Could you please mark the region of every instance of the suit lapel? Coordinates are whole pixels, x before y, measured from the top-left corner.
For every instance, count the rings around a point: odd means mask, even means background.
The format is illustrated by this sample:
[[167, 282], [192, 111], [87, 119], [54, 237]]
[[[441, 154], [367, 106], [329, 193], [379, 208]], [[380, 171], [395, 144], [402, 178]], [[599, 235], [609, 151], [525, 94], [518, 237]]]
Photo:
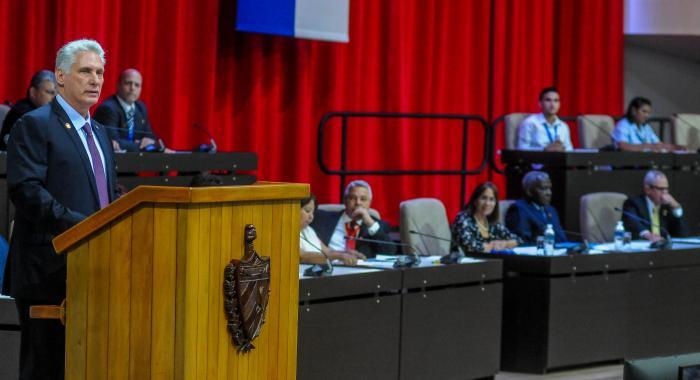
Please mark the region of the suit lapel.
[[[60, 128], [64, 130], [72, 142], [77, 153], [81, 159], [82, 164], [90, 180], [89, 181], [95, 201], [99, 204], [99, 200], [94, 175], [90, 161], [81, 139], [78, 134], [78, 129], [71, 122], [69, 118], [58, 102], [54, 99], [52, 102], [52, 109], [59, 122]], [[71, 128], [66, 127], [71, 125]]]

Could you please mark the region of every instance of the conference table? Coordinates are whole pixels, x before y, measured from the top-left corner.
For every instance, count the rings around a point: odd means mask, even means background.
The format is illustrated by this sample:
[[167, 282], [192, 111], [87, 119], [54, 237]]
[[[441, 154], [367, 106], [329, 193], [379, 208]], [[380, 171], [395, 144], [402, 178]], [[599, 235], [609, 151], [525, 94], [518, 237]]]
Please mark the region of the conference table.
[[306, 277], [302, 274], [308, 266], [300, 265], [298, 359], [297, 378], [302, 379], [473, 379], [496, 375], [500, 366], [500, 347], [502, 287], [502, 268], [500, 260], [468, 259], [463, 264], [443, 265], [434, 263], [434, 259], [424, 259], [418, 268], [394, 269], [390, 264], [365, 267], [336, 267], [331, 276]]
[[579, 212], [581, 197], [589, 193], [606, 191], [617, 192], [632, 196], [642, 193], [644, 176], [649, 169], [658, 169], [665, 173], [669, 181], [671, 192], [683, 206], [686, 222], [692, 234], [700, 234], [700, 203], [695, 200], [696, 194], [700, 192], [700, 154], [690, 153], [613, 152], [609, 151], [579, 150], [568, 152], [555, 152], [504, 150], [501, 157], [506, 166], [507, 196], [510, 200], [523, 196], [521, 181], [526, 172], [536, 169], [549, 173], [553, 186], [552, 205], [556, 208], [565, 229], [572, 231], [580, 231]]
[[609, 244], [602, 247], [612, 251], [587, 254], [568, 255], [561, 252], [552, 256], [544, 256], [526, 248], [518, 253], [476, 254], [477, 257], [503, 259], [504, 279], [502, 344], [502, 370], [519, 372], [542, 373], [555, 369], [601, 362], [696, 352], [700, 350], [700, 239], [683, 239], [675, 242], [673, 249], [655, 250], [648, 248], [648, 242], [633, 242], [632, 251], [616, 252]]

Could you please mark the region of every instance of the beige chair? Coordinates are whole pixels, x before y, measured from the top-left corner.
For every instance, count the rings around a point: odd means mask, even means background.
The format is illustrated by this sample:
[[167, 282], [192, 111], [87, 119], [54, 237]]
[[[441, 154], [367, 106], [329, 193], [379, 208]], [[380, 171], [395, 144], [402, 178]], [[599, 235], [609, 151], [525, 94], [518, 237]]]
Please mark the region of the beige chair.
[[695, 151], [700, 147], [700, 114], [680, 113], [682, 114], [676, 114], [671, 117], [672, 127], [672, 139], [675, 144], [688, 146], [688, 149]]
[[0, 125], [1, 127], [7, 114], [10, 110], [12, 108], [5, 104], [0, 104]]
[[612, 138], [612, 134], [615, 127], [614, 119], [610, 116], [606, 115], [584, 114], [577, 117], [577, 127], [579, 135], [580, 146], [583, 148], [594, 148], [599, 149], [613, 143]]
[[506, 138], [505, 145], [506, 149], [510, 150], [517, 149], [518, 127], [522, 121], [530, 115], [529, 113], [512, 113], [504, 116], [505, 140]]
[[[319, 204], [317, 209], [321, 210], [335, 212], [344, 210], [345, 208], [344, 204]], [[369, 212], [372, 217], [376, 219], [381, 219], [381, 217], [380, 213], [376, 210], [372, 208], [370, 208]]]
[[505, 224], [505, 217], [508, 209], [512, 204], [516, 202], [516, 200], [509, 199], [505, 199], [503, 200], [499, 200], [499, 217], [498, 222], [502, 224]]
[[600, 243], [613, 241], [615, 227], [617, 223], [621, 218], [621, 212], [615, 210], [616, 207], [621, 208], [624, 202], [628, 197], [624, 194], [613, 192], [598, 192], [584, 195], [581, 198], [579, 218], [582, 237], [590, 243]]
[[400, 207], [400, 233], [402, 242], [416, 248], [419, 254], [434, 255], [444, 256], [448, 254], [450, 250], [450, 242], [410, 233], [411, 230], [447, 239], [451, 239], [451, 234], [450, 227], [445, 208], [443, 204], [440, 200], [433, 198], [418, 198], [401, 202]]

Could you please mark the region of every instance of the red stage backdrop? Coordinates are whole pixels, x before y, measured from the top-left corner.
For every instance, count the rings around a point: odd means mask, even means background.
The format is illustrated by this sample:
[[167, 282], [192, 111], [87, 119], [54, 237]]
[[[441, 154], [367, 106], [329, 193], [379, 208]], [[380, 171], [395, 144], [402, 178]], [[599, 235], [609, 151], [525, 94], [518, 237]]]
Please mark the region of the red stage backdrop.
[[[316, 162], [316, 131], [321, 116], [327, 111], [379, 111], [478, 114], [490, 120], [506, 112], [537, 111], [537, 93], [542, 86], [557, 85], [562, 93], [562, 114], [573, 115], [584, 112], [622, 113], [622, 41], [623, 5], [621, 0], [400, 0], [351, 0], [349, 45], [234, 32], [235, 0], [56, 0], [0, 1], [0, 14], [6, 22], [0, 23], [0, 99], [16, 100], [23, 96], [31, 73], [43, 68], [53, 69], [56, 49], [71, 39], [86, 37], [98, 40], [107, 51], [107, 73], [102, 99], [114, 92], [118, 73], [129, 66], [139, 69], [144, 75], [143, 101], [148, 105], [154, 129], [173, 148], [186, 150], [207, 139], [191, 125], [198, 122], [213, 132], [221, 150], [256, 151], [260, 158], [258, 177], [263, 180], [309, 182], [322, 202], [338, 202], [339, 178], [323, 175]], [[382, 121], [369, 119], [349, 123], [349, 169], [459, 169], [462, 132], [457, 122]], [[396, 224], [400, 200], [423, 196], [443, 199], [451, 219], [460, 207], [459, 179], [445, 176], [367, 177], [375, 192], [374, 207]], [[469, 132], [469, 168], [478, 167], [484, 149], [480, 127], [474, 123]], [[338, 122], [326, 140], [327, 162], [337, 168], [340, 153]], [[469, 177], [467, 193], [490, 173]], [[504, 178], [493, 174], [494, 181], [502, 185]]]

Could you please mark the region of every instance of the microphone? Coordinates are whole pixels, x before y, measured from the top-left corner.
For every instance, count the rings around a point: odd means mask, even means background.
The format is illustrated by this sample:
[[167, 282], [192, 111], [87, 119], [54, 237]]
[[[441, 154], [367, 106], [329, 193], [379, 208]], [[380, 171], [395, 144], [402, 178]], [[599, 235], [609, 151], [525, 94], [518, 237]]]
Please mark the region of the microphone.
[[[151, 132], [147, 130], [139, 129], [134, 129], [134, 133], [141, 133], [156, 140], [158, 144], [149, 144], [140, 151], [149, 152], [162, 152], [165, 150], [165, 146], [162, 140], [158, 136]], [[104, 129], [120, 132], [127, 131], [127, 129], [123, 128], [107, 126], [106, 125], [102, 125]]]
[[[665, 237], [658, 241], [650, 243], [650, 248], [657, 249], [668, 249], [672, 248], [672, 240], [669, 232], [663, 226], [659, 225], [659, 228]], [[621, 212], [625, 215], [633, 219], [642, 223], [650, 228], [652, 227], [652, 224], [648, 221], [642, 218], [619, 207], [614, 207], [615, 211]]]
[[213, 137], [209, 131], [198, 123], [194, 123], [193, 126], [194, 129], [197, 129], [205, 133], [209, 137], [210, 141], [209, 145], [205, 144], [201, 144], [194, 150], [201, 152], [206, 152], [214, 155], [217, 151], [217, 145]]
[[417, 251], [424, 255], [417, 248], [411, 245], [404, 243], [399, 243], [381, 240], [373, 239], [362, 238], [345, 235], [343, 239], [350, 240], [355, 240], [355, 241], [371, 243], [388, 245], [400, 247], [406, 247], [411, 248], [412, 254], [410, 255], [397, 255], [396, 260], [394, 263], [394, 267], [398, 268], [418, 266], [421, 262], [421, 260], [416, 252]]
[[[591, 248], [587, 239], [583, 238], [582, 234], [578, 232], [567, 230], [561, 230], [566, 234], [570, 234], [578, 237], [582, 239], [582, 242], [572, 247], [567, 247], [567, 254], [588, 254]], [[602, 233], [602, 230], [596, 220], [596, 225]], [[570, 244], [569, 242], [565, 244]]]
[[580, 115], [580, 117], [587, 121], [591, 124], [597, 129], [602, 132], [611, 139], [611, 143], [606, 145], [599, 149], [601, 151], [617, 151], [618, 149], [616, 146], [614, 136], [604, 127], [590, 118], [583, 114]]
[[457, 247], [457, 251], [450, 251], [447, 255], [440, 257], [440, 262], [443, 264], [452, 264], [459, 263], [461, 258], [466, 257], [460, 245], [456, 243], [453, 239], [449, 239], [425, 233], [420, 232], [413, 230], [409, 230], [409, 233], [437, 240], [443, 241], [450, 242], [451, 246], [453, 245]]
[[317, 277], [325, 275], [329, 275], [333, 273], [334, 268], [332, 264], [332, 260], [324, 253], [322, 249], [310, 241], [304, 236], [300, 234], [300, 238], [319, 251], [324, 256], [326, 260], [326, 264], [315, 264], [305, 270], [303, 274], [308, 277]]

